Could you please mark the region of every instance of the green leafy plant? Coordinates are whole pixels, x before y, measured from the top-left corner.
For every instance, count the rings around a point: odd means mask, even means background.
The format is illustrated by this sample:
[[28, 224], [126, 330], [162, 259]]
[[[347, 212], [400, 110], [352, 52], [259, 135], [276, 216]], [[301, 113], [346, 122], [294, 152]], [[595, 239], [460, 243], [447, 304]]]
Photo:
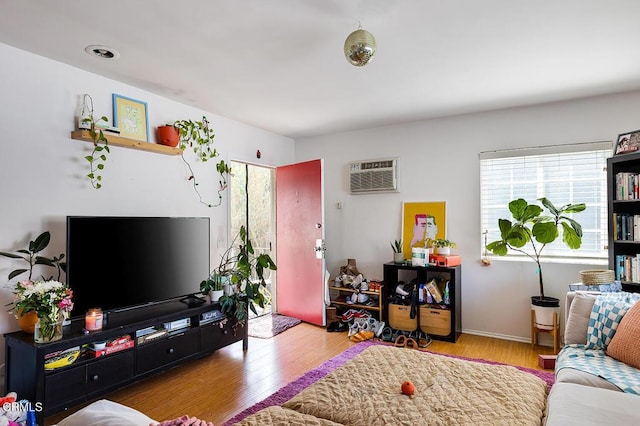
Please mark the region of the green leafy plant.
[[225, 276], [221, 275], [216, 271], [213, 271], [207, 279], [202, 281], [200, 284], [200, 289], [203, 294], [207, 294], [213, 291], [219, 291], [223, 290], [223, 285], [226, 278]]
[[[62, 272], [66, 272], [66, 262], [63, 262], [65, 255], [61, 254], [52, 258], [41, 256], [38, 254], [42, 251], [49, 245], [50, 239], [50, 233], [45, 231], [33, 240], [29, 242], [28, 248], [18, 250], [14, 253], [0, 251], [0, 255], [10, 258], [17, 259], [21, 259], [28, 263], [29, 267], [17, 269], [9, 273], [8, 278], [9, 280], [26, 272], [29, 272], [28, 280], [31, 281], [33, 277], [33, 272], [35, 265], [42, 265], [52, 267], [57, 269], [57, 276], [56, 280], [59, 281]], [[42, 280], [48, 280], [43, 275]], [[54, 278], [49, 276], [48, 281]]]
[[[96, 189], [102, 188], [102, 177], [100, 173], [104, 168], [108, 153], [110, 153], [108, 142], [102, 129], [96, 128], [96, 124], [103, 121], [108, 124], [108, 119], [105, 115], [95, 120], [93, 114], [93, 102], [91, 97], [85, 93], [84, 98], [85, 104], [88, 108], [88, 116], [82, 119], [82, 123], [89, 126], [89, 132], [93, 142], [93, 149], [91, 154], [84, 157], [90, 163], [90, 173], [86, 175], [90, 179], [92, 186]], [[87, 105], [87, 100], [90, 103]]]
[[228, 276], [233, 290], [231, 294], [222, 296], [219, 301], [223, 313], [234, 318], [236, 322], [233, 327], [245, 324], [248, 316], [248, 308], [257, 315], [256, 305], [264, 309], [266, 299], [265, 295], [267, 286], [264, 276], [267, 270], [277, 270], [277, 266], [268, 254], [256, 255], [244, 225], [222, 257], [217, 273]]
[[[215, 134], [210, 127], [206, 116], [203, 116], [201, 121], [187, 120], [177, 120], [171, 125], [178, 130], [180, 137], [179, 148], [184, 150], [191, 148], [199, 160], [206, 163], [209, 159], [216, 158], [219, 154], [214, 145]], [[216, 207], [222, 204], [222, 192], [228, 187], [226, 176], [231, 174], [231, 168], [221, 159], [216, 165], [216, 169], [220, 176], [218, 194], [218, 202], [214, 204], [205, 201], [199, 191], [199, 184], [196, 178], [191, 165], [182, 154], [183, 160], [189, 169], [190, 173], [189, 180], [192, 182], [194, 190], [198, 196], [201, 203], [211, 207]]]
[[394, 240], [394, 241], [390, 243], [394, 253], [402, 253], [402, 241], [400, 240]]
[[[567, 214], [583, 212], [587, 206], [583, 203], [575, 204], [566, 204], [557, 209], [548, 199], [543, 197], [538, 199], [550, 215], [543, 215], [544, 209], [536, 204], [531, 204], [520, 198], [509, 202], [509, 209], [513, 217], [513, 221], [506, 219], [499, 219], [500, 240], [494, 241], [486, 245], [487, 249], [496, 255], [503, 256], [507, 254], [509, 250], [520, 252], [533, 260], [537, 265], [539, 277], [539, 300], [545, 300], [542, 270], [540, 259], [543, 249], [549, 244], [555, 241], [560, 234], [559, 229], [562, 229], [562, 240], [571, 250], [580, 248], [583, 234], [581, 225]], [[532, 253], [523, 249], [528, 244], [530, 245]]]
[[454, 242], [446, 239], [428, 239], [427, 242], [427, 247], [433, 247], [440, 248], [445, 247], [456, 248], [457, 246], [458, 245]]

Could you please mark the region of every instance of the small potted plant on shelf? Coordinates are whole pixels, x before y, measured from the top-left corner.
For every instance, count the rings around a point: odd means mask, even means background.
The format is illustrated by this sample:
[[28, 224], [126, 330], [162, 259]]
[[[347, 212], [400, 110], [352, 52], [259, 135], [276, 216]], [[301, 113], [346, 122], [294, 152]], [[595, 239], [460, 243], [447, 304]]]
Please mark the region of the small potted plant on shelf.
[[224, 294], [223, 290], [225, 281], [228, 279], [216, 271], [214, 271], [208, 278], [200, 283], [200, 289], [203, 294], [210, 298], [211, 303], [219, 302], [220, 297]]
[[404, 259], [403, 253], [402, 250], [402, 240], [394, 240], [394, 241], [390, 243], [393, 251], [393, 257], [394, 263], [402, 263]]
[[451, 249], [457, 247], [457, 244], [455, 242], [445, 239], [427, 239], [427, 247], [435, 249], [435, 254], [447, 256], [451, 254]]
[[220, 297], [219, 301], [221, 308], [221, 312], [230, 317], [234, 320], [234, 331], [240, 325], [244, 325], [248, 317], [248, 309], [257, 314], [256, 305], [263, 309], [268, 295], [264, 272], [268, 270], [277, 270], [277, 266], [267, 253], [256, 255], [244, 225], [239, 232], [223, 255], [217, 273], [228, 277], [231, 288], [230, 292]]
[[[541, 257], [542, 252], [547, 245], [555, 241], [560, 235], [559, 229], [562, 229], [562, 240], [569, 249], [579, 249], [582, 241], [582, 226], [567, 214], [583, 212], [586, 207], [584, 203], [572, 204], [566, 204], [559, 208], [555, 207], [549, 200], [543, 197], [538, 199], [550, 215], [543, 215], [544, 210], [538, 204], [530, 204], [522, 198], [511, 201], [508, 206], [514, 222], [508, 219], [499, 219], [500, 239], [487, 244], [486, 248], [494, 254], [504, 256], [511, 250], [518, 252], [533, 260], [536, 264], [539, 277], [539, 295], [531, 297], [531, 304], [535, 312], [536, 324], [539, 328], [553, 329], [553, 320], [549, 318], [549, 312], [553, 316], [553, 309], [559, 307], [559, 302], [557, 298], [545, 296], [544, 291]], [[526, 245], [530, 245], [530, 250], [523, 249]], [[543, 308], [553, 308], [550, 312]]]
[[179, 129], [172, 124], [166, 124], [157, 127], [156, 132], [157, 139], [159, 143], [166, 146], [175, 147], [179, 144], [180, 140], [180, 133]]
[[[187, 120], [177, 120], [171, 126], [176, 129], [179, 134], [179, 148], [183, 150], [191, 148], [200, 161], [205, 162], [220, 155], [214, 146], [213, 147], [215, 135], [213, 131], [210, 127], [206, 116], [203, 116], [201, 121]], [[222, 201], [222, 197], [221, 193], [227, 188], [227, 183], [226, 176], [231, 173], [231, 169], [228, 164], [221, 160], [216, 164], [216, 171], [220, 174], [218, 194], [218, 201], [215, 205], [204, 201], [198, 187], [199, 183], [195, 177], [192, 166], [185, 158], [183, 153], [182, 158], [191, 173], [189, 180], [192, 181], [193, 187], [201, 202], [209, 207], [216, 207], [220, 205]]]

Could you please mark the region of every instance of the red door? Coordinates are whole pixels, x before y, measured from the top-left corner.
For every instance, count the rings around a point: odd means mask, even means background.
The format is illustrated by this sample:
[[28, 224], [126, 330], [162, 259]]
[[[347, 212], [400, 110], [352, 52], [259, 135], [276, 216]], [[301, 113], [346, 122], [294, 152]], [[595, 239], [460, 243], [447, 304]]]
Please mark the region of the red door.
[[316, 250], [317, 241], [324, 248], [323, 164], [321, 159], [276, 168], [277, 267], [278, 265], [276, 300], [278, 313], [297, 318], [316, 325], [325, 325], [325, 309], [324, 300], [325, 288], [324, 275], [325, 267], [324, 250]]

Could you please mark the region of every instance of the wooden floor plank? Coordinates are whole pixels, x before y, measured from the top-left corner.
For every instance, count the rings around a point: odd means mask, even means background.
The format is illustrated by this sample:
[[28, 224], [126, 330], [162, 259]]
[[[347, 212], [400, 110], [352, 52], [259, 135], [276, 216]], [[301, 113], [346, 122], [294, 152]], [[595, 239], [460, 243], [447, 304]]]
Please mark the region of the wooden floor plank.
[[[193, 361], [106, 395], [105, 398], [134, 408], [159, 421], [171, 419], [186, 414], [204, 419], [219, 425], [239, 412], [262, 400], [290, 382], [355, 344], [348, 339], [346, 333], [329, 333], [322, 327], [302, 323], [270, 339], [250, 338], [248, 351], [243, 353], [241, 342], [236, 343], [202, 359]], [[457, 343], [435, 341], [426, 349], [434, 352], [482, 359], [538, 369], [538, 354], [552, 354], [553, 348], [538, 346], [534, 348], [529, 344], [473, 335], [462, 334]], [[67, 412], [48, 417], [45, 421], [45, 426], [51, 426], [84, 405], [80, 405]]]

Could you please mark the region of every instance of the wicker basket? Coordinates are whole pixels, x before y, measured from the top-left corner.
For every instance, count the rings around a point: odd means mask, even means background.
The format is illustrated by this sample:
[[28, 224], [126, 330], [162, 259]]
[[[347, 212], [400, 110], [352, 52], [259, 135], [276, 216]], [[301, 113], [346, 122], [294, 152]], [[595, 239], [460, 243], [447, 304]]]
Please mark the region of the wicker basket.
[[584, 270], [580, 271], [581, 279], [582, 283], [588, 285], [593, 285], [610, 283], [614, 282], [615, 275], [613, 270]]

